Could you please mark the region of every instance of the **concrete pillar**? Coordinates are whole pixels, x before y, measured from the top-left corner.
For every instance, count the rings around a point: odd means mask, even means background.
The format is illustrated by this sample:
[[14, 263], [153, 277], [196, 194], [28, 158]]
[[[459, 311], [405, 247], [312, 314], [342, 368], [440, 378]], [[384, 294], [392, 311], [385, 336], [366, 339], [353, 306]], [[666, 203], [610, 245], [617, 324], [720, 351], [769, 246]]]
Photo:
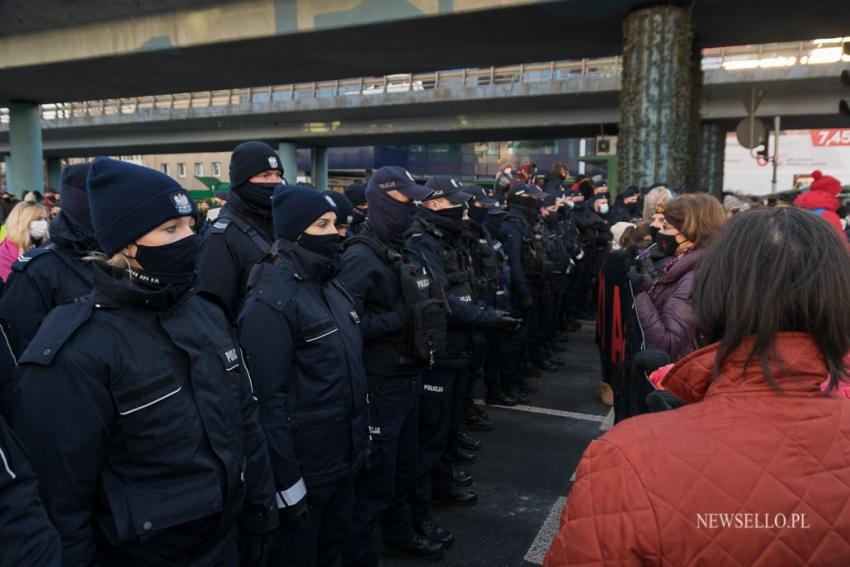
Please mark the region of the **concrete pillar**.
[[3, 184], [4, 190], [11, 192], [11, 187], [10, 183], [11, 177], [11, 168], [12, 170], [11, 161], [11, 155], [6, 153], [3, 157], [4, 161], [4, 177]]
[[298, 170], [297, 169], [297, 147], [295, 143], [282, 141], [278, 143], [278, 152], [284, 171], [284, 176], [290, 185], [297, 183]]
[[328, 148], [321, 146], [312, 147], [312, 161], [311, 180], [315, 188], [320, 191], [324, 191], [328, 189]]
[[694, 95], [697, 72], [693, 62], [693, 34], [689, 9], [671, 5], [664, 5], [635, 10], [626, 17], [623, 28], [623, 65], [620, 128], [617, 146], [621, 186], [647, 186], [657, 181], [664, 182], [673, 187], [685, 188], [693, 174], [695, 131]]
[[62, 163], [60, 158], [47, 158], [47, 167], [48, 187], [58, 191], [61, 184], [61, 179]]
[[10, 148], [12, 169], [10, 179], [10, 192], [20, 196], [26, 191], [36, 190], [43, 191], [44, 185], [44, 176], [40, 109], [39, 104], [17, 102], [9, 104], [10, 114]]
[[700, 127], [699, 137], [698, 184], [693, 188], [704, 190], [720, 198], [723, 188], [723, 184], [726, 138], [726, 132], [722, 125], [715, 123], [703, 123]]

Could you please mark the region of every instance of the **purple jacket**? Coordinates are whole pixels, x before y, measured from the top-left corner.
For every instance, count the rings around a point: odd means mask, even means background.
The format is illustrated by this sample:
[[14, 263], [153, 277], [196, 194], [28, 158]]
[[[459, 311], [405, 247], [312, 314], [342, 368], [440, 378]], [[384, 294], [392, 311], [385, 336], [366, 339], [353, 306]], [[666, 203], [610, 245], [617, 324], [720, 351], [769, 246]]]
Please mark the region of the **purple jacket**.
[[675, 361], [694, 350], [696, 322], [692, 299], [692, 295], [695, 273], [704, 252], [701, 248], [689, 252], [677, 259], [673, 259], [652, 287], [647, 292], [638, 294], [635, 299], [637, 313], [644, 332], [647, 348], [655, 348], [664, 351]]

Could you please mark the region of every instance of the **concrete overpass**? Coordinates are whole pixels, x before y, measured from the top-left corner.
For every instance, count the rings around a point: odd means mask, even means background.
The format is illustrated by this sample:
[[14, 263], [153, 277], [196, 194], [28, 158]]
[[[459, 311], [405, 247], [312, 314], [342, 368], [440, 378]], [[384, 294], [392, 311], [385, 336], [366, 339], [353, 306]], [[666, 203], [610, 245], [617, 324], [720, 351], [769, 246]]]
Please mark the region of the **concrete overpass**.
[[[456, 68], [617, 55], [622, 52], [622, 20], [631, 9], [647, 4], [644, 0], [239, 0], [222, 1], [200, 0], [29, 0], [0, 3], [0, 105], [15, 101], [38, 103], [242, 87]], [[685, 3], [691, 7], [697, 47], [767, 43], [844, 35], [850, 18], [850, 3], [845, 0], [820, 0], [816, 3], [782, 0], [695, 0]]]
[[[299, 146], [337, 146], [559, 138], [615, 133], [620, 115], [618, 58], [603, 60], [554, 63], [500, 68], [465, 70], [387, 78], [198, 93], [146, 99], [129, 99], [43, 107], [44, 156], [51, 157], [215, 151], [227, 151], [245, 139], [286, 140]], [[850, 126], [850, 119], [836, 115], [841, 63], [822, 65], [796, 65], [784, 68], [728, 71], [721, 68], [705, 71], [701, 117], [732, 130], [745, 113], [742, 101], [753, 87], [765, 93], [758, 114], [764, 117], [782, 116], [784, 129]], [[0, 154], [10, 151], [8, 125], [0, 123]]]

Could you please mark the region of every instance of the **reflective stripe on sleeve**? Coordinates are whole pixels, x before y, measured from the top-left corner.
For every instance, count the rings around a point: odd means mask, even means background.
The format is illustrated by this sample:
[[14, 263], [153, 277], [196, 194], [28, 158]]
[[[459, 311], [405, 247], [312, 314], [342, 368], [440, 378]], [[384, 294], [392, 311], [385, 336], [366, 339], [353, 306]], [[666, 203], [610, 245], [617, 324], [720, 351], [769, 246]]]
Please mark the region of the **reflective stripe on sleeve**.
[[278, 508], [284, 508], [295, 505], [297, 503], [306, 496], [306, 486], [302, 477], [297, 482], [287, 489], [277, 492], [275, 498]]

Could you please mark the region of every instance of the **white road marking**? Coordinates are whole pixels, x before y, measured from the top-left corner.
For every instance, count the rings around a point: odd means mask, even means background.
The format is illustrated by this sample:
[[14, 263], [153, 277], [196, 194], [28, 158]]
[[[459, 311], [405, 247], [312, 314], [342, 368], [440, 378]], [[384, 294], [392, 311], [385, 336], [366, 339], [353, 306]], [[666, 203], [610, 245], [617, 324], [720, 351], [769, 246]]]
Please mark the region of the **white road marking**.
[[[514, 410], [547, 415], [590, 421], [601, 423], [605, 423], [606, 416], [559, 410], [523, 405], [517, 405], [515, 406], [491, 406], [510, 410]], [[483, 400], [477, 399], [474, 402], [480, 405], [484, 405]]]
[[560, 524], [560, 515], [566, 503], [567, 497], [559, 497], [553, 505], [547, 517], [525, 555], [524, 560], [537, 565], [542, 565], [544, 559], [547, 552], [559, 530]]
[[600, 430], [606, 431], [613, 427], [614, 423], [615, 416], [613, 407], [611, 407], [605, 419], [600, 427]]

